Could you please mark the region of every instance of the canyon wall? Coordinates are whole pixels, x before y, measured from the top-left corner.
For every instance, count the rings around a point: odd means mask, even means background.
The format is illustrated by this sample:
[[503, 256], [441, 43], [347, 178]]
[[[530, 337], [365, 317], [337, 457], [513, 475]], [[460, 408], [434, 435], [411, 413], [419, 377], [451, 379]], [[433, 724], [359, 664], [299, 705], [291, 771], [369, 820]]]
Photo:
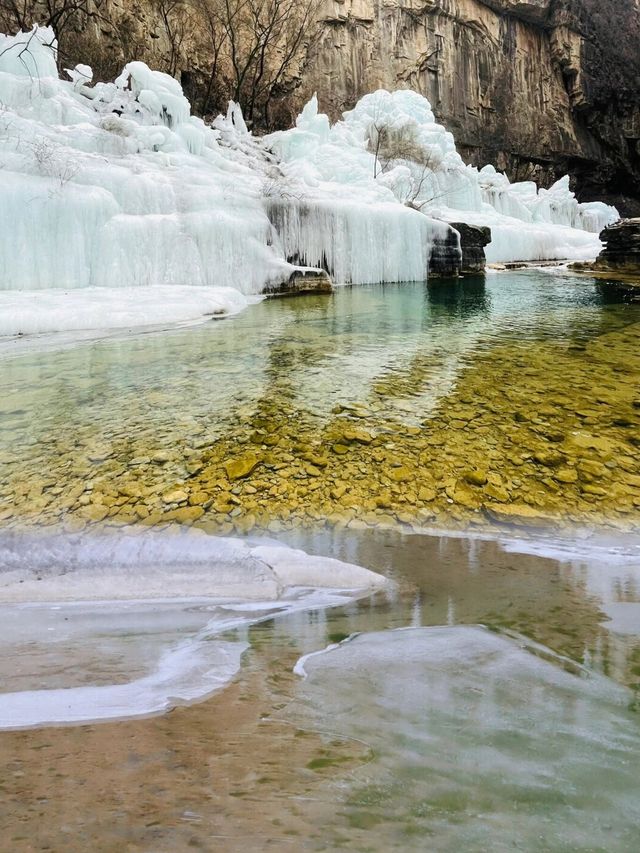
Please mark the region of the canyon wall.
[[480, 165], [491, 162], [514, 178], [533, 178], [546, 184], [567, 171], [575, 177], [579, 195], [584, 199], [608, 194], [630, 212], [639, 205], [640, 189], [640, 7], [638, 0], [434, 0], [329, 0], [320, 38], [314, 43], [299, 92], [302, 98], [317, 89], [321, 106], [334, 117], [351, 106], [362, 92], [377, 88], [411, 87], [430, 99], [439, 120], [451, 130], [466, 161]]
[[[534, 179], [546, 186], [563, 173], [571, 174], [580, 199], [606, 198], [628, 215], [640, 214], [640, 0], [322, 0], [316, 29], [305, 38], [303, 52], [286, 77], [273, 118], [283, 126], [291, 122], [306, 99], [317, 91], [321, 108], [335, 120], [363, 94], [377, 88], [413, 88], [430, 99], [438, 119], [451, 130], [466, 161], [479, 165], [491, 162], [514, 179]], [[210, 80], [211, 44], [202, 10], [207, 0], [145, 0], [134, 4], [125, 0], [86, 0], [98, 12], [62, 33], [63, 65], [88, 61], [101, 79], [114, 76], [128, 59], [141, 59], [180, 78], [197, 111]], [[211, 103], [219, 107], [227, 94], [222, 66]]]

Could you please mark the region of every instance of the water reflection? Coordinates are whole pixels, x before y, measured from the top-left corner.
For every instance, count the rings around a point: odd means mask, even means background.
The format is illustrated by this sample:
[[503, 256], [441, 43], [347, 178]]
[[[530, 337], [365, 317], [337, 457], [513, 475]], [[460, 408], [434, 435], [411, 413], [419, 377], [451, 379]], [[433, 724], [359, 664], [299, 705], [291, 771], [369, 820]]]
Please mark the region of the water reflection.
[[[326, 409], [338, 399], [365, 397], [377, 377], [409, 370], [417, 357], [430, 362], [435, 373], [442, 367], [442, 356], [470, 358], [476, 349], [485, 349], [512, 335], [572, 337], [579, 331], [593, 337], [608, 328], [620, 328], [633, 317], [619, 311], [623, 302], [618, 290], [572, 277], [527, 272], [490, 277], [486, 282], [472, 278], [451, 282], [342, 288], [330, 299], [309, 296], [293, 300], [270, 300], [227, 322], [156, 334], [85, 343], [58, 351], [24, 352], [0, 361], [2, 446], [42, 435], [43, 419], [48, 419], [46, 429], [91, 422], [107, 437], [120, 419], [140, 425], [143, 418], [149, 427], [173, 417], [208, 418], [224, 426], [230, 409], [249, 408], [266, 393], [273, 371], [284, 374], [299, 387], [298, 405]], [[271, 363], [270, 375], [265, 383], [265, 365]], [[320, 379], [320, 388], [313, 393], [312, 385]]]
[[635, 537], [596, 541], [470, 537], [445, 535], [424, 536], [405, 535], [391, 531], [323, 531], [282, 533], [288, 543], [315, 553], [338, 556], [342, 560], [366, 566], [398, 580], [403, 594], [377, 608], [378, 615], [371, 625], [372, 613], [367, 613], [367, 629], [352, 618], [340, 629], [344, 634], [410, 625], [422, 626], [483, 624], [522, 635], [640, 692], [640, 541]]
[[426, 293], [433, 317], [439, 314], [452, 315], [462, 318], [467, 318], [478, 312], [488, 313], [491, 309], [491, 298], [486, 285], [486, 278], [481, 276], [475, 277], [470, 276], [460, 279], [444, 281], [436, 279], [429, 282]]

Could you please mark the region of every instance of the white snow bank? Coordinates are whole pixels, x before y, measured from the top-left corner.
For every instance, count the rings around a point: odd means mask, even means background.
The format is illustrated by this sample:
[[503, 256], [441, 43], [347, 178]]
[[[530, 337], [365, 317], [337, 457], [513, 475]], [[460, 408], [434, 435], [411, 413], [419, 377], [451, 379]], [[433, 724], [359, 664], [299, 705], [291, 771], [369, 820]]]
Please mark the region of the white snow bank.
[[250, 625], [282, 615], [343, 604], [385, 586], [385, 579], [360, 567], [281, 546], [190, 534], [170, 536], [148, 531], [132, 536], [28, 536], [3, 534], [0, 544], [0, 729], [123, 718], [159, 713], [177, 705], [194, 702], [225, 686], [238, 670]]
[[443, 238], [449, 230], [447, 226], [405, 205], [383, 181], [374, 179], [374, 158], [361, 135], [354, 134], [343, 121], [330, 126], [327, 116], [319, 113], [315, 95], [297, 118], [295, 128], [271, 134], [264, 139], [264, 144], [278, 156], [286, 181], [268, 200], [268, 209], [286, 255], [298, 263], [326, 267], [337, 283], [366, 283], [426, 280], [430, 256], [434, 240]]
[[53, 290], [29, 291], [0, 291], [0, 337], [19, 334], [26, 335], [71, 331], [117, 329], [156, 326], [193, 321], [207, 317], [224, 317], [240, 312], [259, 297], [248, 297], [233, 288], [202, 288], [176, 285], [168, 286], [151, 285], [143, 288], [133, 287], [118, 288], [92, 287], [69, 291]]
[[20, 33], [16, 36], [10, 36], [0, 33], [0, 73], [5, 73], [17, 77], [25, 77], [30, 83], [40, 79], [57, 78], [58, 74], [56, 61], [57, 53], [57, 45], [52, 27], [36, 28], [28, 33]]
[[[338, 281], [356, 283], [426, 278], [432, 234], [443, 229], [399, 204], [391, 192], [373, 184], [370, 192], [335, 182], [319, 187], [298, 180], [293, 188], [261, 141], [251, 137], [236, 104], [210, 126], [192, 115], [178, 81], [139, 62], [130, 62], [114, 83], [91, 83], [93, 72], [86, 64], [68, 71], [69, 81], [57, 79], [55, 68], [55, 41], [49, 29], [4, 38], [0, 64], [0, 168], [2, 176], [0, 215], [0, 290], [29, 290], [148, 287], [161, 285], [235, 288], [245, 295], [256, 294], [289, 278], [301, 259], [303, 266], [327, 265]], [[290, 206], [291, 227], [278, 235], [267, 213], [276, 206]], [[303, 225], [299, 216], [300, 201], [307, 205]], [[3, 331], [12, 331], [8, 319]]]

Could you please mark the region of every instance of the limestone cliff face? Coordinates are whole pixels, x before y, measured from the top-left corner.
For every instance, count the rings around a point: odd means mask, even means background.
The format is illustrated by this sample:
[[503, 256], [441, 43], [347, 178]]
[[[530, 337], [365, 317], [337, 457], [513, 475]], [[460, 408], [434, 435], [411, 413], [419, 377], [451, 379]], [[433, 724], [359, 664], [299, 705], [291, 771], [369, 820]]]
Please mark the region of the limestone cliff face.
[[[364, 93], [379, 88], [413, 88], [428, 97], [439, 120], [453, 132], [464, 158], [480, 166], [491, 161], [513, 179], [533, 178], [546, 185], [565, 172], [572, 174], [581, 200], [604, 196], [620, 205], [626, 215], [640, 214], [640, 0], [322, 0], [318, 33], [308, 40], [308, 53], [285, 87], [276, 115], [283, 124], [290, 122], [306, 99], [317, 90], [321, 108], [335, 119]], [[65, 33], [62, 43], [68, 62], [89, 61], [102, 79], [115, 75], [125, 61], [138, 58], [179, 77], [198, 110], [211, 68], [210, 43], [198, 0], [100, 0], [100, 15]], [[222, 78], [211, 104], [220, 106], [226, 94]]]
[[317, 89], [321, 106], [334, 117], [352, 105], [360, 94], [375, 88], [412, 87], [429, 98], [439, 120], [454, 133], [463, 157], [477, 165], [492, 162], [515, 178], [534, 178], [546, 184], [564, 171], [574, 174], [579, 194], [585, 199], [606, 194], [631, 210], [640, 198], [640, 5], [639, 0], [328, 0], [320, 37], [314, 44], [299, 92], [301, 100]]

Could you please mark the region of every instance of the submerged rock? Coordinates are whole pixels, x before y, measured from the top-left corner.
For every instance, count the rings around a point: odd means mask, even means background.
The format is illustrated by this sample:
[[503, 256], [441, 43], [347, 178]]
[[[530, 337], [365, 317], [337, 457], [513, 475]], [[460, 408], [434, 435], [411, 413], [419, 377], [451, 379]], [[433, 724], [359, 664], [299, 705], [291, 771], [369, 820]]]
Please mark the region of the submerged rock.
[[229, 460], [224, 463], [224, 468], [229, 480], [235, 480], [244, 478], [251, 474], [256, 467], [263, 461], [261, 456], [249, 453], [241, 457]]
[[528, 527], [552, 527], [557, 523], [558, 519], [542, 511], [527, 504], [522, 503], [518, 504], [515, 503], [511, 504], [486, 504], [484, 507], [485, 512], [491, 520], [500, 524]]

